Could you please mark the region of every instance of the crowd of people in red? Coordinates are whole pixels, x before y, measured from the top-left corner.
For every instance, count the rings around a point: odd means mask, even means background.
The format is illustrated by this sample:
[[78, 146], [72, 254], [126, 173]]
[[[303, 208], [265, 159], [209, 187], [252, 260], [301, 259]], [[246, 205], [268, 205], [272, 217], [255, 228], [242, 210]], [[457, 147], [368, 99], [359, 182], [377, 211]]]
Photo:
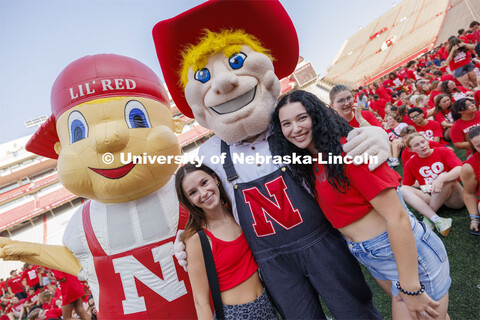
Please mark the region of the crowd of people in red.
[[[402, 162], [404, 175], [401, 192], [406, 202], [420, 213], [426, 226], [448, 237], [453, 219], [440, 217], [435, 213], [442, 205], [457, 209], [466, 205], [471, 218], [470, 231], [478, 236], [480, 218], [477, 197], [479, 179], [475, 178], [480, 164], [470, 160], [480, 149], [474, 142], [478, 130], [469, 131], [480, 124], [480, 47], [480, 23], [474, 20], [469, 26], [468, 30], [460, 29], [457, 36], [452, 36], [443, 44], [392, 71], [369, 84], [352, 90], [342, 85], [334, 86], [330, 92], [330, 105], [334, 109], [354, 127], [369, 125], [383, 127], [387, 132], [391, 145], [391, 154], [387, 162], [392, 167], [398, 167]], [[464, 165], [453, 151], [464, 150], [469, 161]], [[471, 180], [467, 185], [465, 179]]]
[[77, 277], [62, 272], [57, 270], [50, 270], [41, 266], [36, 266], [25, 263], [20, 273], [16, 270], [12, 270], [8, 279], [0, 279], [0, 320], [10, 320], [23, 319], [27, 318], [31, 320], [65, 319], [78, 318], [85, 320], [96, 319], [96, 311], [94, 302], [87, 285], [79, 281]]

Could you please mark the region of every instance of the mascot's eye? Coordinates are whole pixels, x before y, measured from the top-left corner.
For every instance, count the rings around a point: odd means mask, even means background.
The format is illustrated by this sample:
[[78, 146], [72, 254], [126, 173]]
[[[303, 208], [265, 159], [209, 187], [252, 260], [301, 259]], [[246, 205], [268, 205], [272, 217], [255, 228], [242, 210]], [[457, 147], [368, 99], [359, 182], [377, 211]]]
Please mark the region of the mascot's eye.
[[126, 104], [125, 109], [125, 118], [128, 128], [150, 128], [151, 126], [149, 119], [148, 114], [143, 104], [136, 100], [131, 100]]
[[68, 125], [70, 136], [70, 143], [72, 144], [80, 140], [81, 140], [85, 139], [88, 135], [88, 125], [84, 117], [81, 113], [77, 111], [74, 111], [69, 115], [68, 120]]
[[229, 58], [229, 64], [231, 67], [234, 70], [242, 68], [244, 64], [244, 62], [247, 56], [243, 53], [240, 52], [233, 55]]
[[210, 80], [211, 76], [210, 75], [210, 71], [206, 68], [204, 68], [200, 70], [195, 72], [194, 76], [194, 80], [195, 79], [201, 82], [201, 83], [205, 83]]

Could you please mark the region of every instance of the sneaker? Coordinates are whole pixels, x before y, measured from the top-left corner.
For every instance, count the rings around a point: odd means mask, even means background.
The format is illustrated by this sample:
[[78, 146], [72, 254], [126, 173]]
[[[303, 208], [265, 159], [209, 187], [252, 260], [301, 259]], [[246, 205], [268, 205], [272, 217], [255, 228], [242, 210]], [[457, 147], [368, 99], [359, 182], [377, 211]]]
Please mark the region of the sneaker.
[[440, 218], [434, 223], [436, 230], [444, 236], [447, 237], [449, 234], [451, 227], [452, 223], [452, 219], [450, 218]]
[[428, 218], [424, 216], [422, 220], [423, 224], [428, 228], [431, 230], [434, 230], [434, 225], [432, 221]]
[[391, 158], [387, 159], [387, 164], [391, 167], [395, 167], [399, 165], [400, 164], [398, 158]]

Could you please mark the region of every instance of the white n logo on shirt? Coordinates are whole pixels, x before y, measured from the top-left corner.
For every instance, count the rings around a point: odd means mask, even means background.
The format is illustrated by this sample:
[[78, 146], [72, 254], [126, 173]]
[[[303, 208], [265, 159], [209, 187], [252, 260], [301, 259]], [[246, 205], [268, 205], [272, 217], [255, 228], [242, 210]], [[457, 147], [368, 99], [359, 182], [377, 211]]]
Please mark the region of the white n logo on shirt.
[[122, 302], [124, 314], [129, 314], [146, 311], [146, 306], [144, 297], [139, 297], [134, 279], [136, 278], [166, 300], [170, 302], [188, 293], [183, 280], [179, 282], [172, 254], [173, 250], [173, 243], [171, 242], [158, 247], [151, 249], [155, 263], [159, 261], [164, 279], [160, 278], [148, 269], [144, 265], [131, 255], [115, 259], [113, 259], [113, 265], [116, 273], [120, 274], [122, 285], [124, 289], [125, 298]]

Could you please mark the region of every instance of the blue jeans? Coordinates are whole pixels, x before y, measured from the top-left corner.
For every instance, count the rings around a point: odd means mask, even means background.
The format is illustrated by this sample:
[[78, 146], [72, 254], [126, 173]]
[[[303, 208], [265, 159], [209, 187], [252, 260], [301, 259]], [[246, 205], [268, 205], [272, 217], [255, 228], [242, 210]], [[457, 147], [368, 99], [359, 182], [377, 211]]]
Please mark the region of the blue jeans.
[[[451, 279], [449, 273], [449, 264], [447, 254], [442, 241], [431, 231], [413, 217], [409, 216], [417, 248], [417, 255], [419, 280], [425, 285], [425, 290], [432, 299], [438, 300], [444, 296], [448, 291], [451, 284]], [[363, 242], [353, 242], [347, 241], [349, 249], [359, 262], [365, 265], [371, 273], [374, 278], [381, 280], [387, 280], [392, 281], [391, 292], [395, 298], [398, 294], [398, 290], [395, 285], [398, 280], [398, 271], [396, 263], [391, 247], [387, 232], [385, 232], [380, 235]]]

